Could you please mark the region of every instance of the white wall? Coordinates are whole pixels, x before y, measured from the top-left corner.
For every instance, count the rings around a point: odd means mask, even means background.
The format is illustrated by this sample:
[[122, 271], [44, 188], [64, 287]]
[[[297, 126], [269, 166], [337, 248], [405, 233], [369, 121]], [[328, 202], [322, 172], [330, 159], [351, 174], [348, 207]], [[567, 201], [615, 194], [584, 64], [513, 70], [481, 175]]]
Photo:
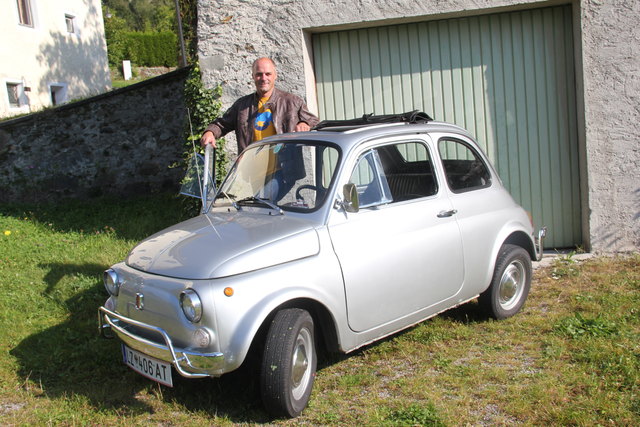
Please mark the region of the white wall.
[[[2, 34], [0, 47], [0, 117], [39, 110], [52, 104], [50, 93], [50, 85], [65, 87], [66, 100], [73, 100], [104, 92], [111, 88], [101, 6], [100, 0], [30, 0], [33, 15], [33, 27], [20, 25], [16, 0], [1, 0], [3, 11], [0, 15], [0, 26]], [[18, 109], [10, 108], [7, 95], [6, 81], [18, 81], [31, 90], [24, 93], [28, 104]], [[74, 16], [75, 33], [68, 33], [64, 15]]]

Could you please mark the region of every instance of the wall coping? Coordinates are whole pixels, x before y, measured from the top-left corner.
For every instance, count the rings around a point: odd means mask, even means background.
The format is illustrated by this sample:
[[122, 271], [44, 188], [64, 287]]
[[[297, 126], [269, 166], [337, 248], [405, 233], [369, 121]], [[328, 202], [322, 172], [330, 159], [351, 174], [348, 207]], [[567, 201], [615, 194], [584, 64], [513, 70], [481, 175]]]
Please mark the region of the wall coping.
[[129, 85], [125, 87], [114, 89], [107, 92], [57, 106], [48, 108], [11, 119], [0, 121], [0, 129], [2, 128], [21, 123], [35, 120], [39, 117], [56, 112], [56, 113], [76, 108], [105, 99], [124, 94], [124, 93], [136, 90], [167, 80], [173, 80], [191, 71], [194, 66], [190, 65], [185, 67], [176, 69], [176, 70]]

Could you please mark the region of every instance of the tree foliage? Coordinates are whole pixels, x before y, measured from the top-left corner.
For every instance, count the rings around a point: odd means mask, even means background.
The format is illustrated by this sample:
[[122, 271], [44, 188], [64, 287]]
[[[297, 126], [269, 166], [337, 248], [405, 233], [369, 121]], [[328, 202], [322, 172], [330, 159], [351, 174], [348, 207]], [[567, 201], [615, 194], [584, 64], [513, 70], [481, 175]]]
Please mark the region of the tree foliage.
[[125, 20], [113, 14], [108, 17], [105, 15], [105, 20], [104, 24], [105, 30], [105, 36], [107, 45], [108, 61], [111, 66], [116, 66], [126, 59], [126, 45], [127, 47], [126, 35], [128, 32], [128, 26]]
[[175, 6], [174, 0], [103, 0], [102, 2], [106, 12], [125, 21], [127, 31], [149, 32], [150, 31], [176, 31]]
[[185, 41], [187, 57], [189, 63], [193, 63], [197, 62], [197, 44], [198, 40], [197, 35], [197, 20], [198, 0], [179, 0], [182, 25], [183, 29], [183, 36]]
[[[177, 59], [180, 54], [180, 44], [177, 38], [178, 32], [175, 5], [175, 0], [103, 0], [103, 13], [110, 66], [118, 67], [124, 59], [130, 59], [137, 65], [153, 65], [158, 66], [177, 61], [167, 61], [165, 55], [171, 55]], [[170, 32], [176, 35], [175, 43], [168, 48], [171, 52], [166, 52], [162, 55], [155, 54], [151, 57], [161, 57], [158, 63], [149, 64], [147, 60], [145, 64], [135, 62], [135, 58], [131, 58], [131, 52], [137, 52], [138, 47], [130, 45], [131, 33], [166, 33]], [[197, 57], [197, 0], [179, 0], [183, 36], [185, 41], [187, 63], [194, 63]], [[157, 43], [160, 45], [156, 49], [144, 48], [148, 51], [167, 48], [160, 46], [166, 42], [166, 35], [158, 36]], [[150, 36], [145, 36], [145, 40], [149, 40]]]

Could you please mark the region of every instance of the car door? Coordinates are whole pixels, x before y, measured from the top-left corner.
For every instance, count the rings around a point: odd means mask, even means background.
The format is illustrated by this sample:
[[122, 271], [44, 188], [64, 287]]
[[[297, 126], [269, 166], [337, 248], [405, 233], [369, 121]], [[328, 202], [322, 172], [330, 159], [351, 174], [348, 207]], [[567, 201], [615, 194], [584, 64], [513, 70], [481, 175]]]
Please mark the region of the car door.
[[427, 312], [441, 302], [455, 296], [463, 285], [464, 273], [461, 239], [452, 205], [436, 178], [430, 150], [425, 139], [414, 137], [410, 139], [398, 139], [361, 150], [353, 166], [341, 183], [355, 183], [362, 203], [357, 213], [348, 213], [338, 207], [331, 212], [328, 229], [343, 273], [349, 325], [352, 330], [362, 332], [409, 316]]
[[465, 284], [465, 292], [471, 294], [483, 292], [489, 284], [493, 271], [492, 267], [495, 261], [494, 247], [501, 242], [496, 242], [502, 230], [509, 221], [513, 221], [513, 209], [516, 203], [504, 190], [486, 158], [470, 139], [461, 135], [452, 135], [444, 134], [432, 134], [433, 139], [438, 141], [438, 151], [450, 199], [457, 213], [456, 217], [461, 233], [463, 243], [467, 277]]

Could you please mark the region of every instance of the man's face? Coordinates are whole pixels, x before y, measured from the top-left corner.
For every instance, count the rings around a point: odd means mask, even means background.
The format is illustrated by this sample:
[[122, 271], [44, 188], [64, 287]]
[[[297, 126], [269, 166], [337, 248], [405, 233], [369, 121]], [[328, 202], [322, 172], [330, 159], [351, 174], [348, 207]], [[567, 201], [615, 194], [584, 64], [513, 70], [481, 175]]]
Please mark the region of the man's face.
[[275, 68], [272, 62], [266, 59], [262, 59], [257, 61], [257, 62], [253, 68], [253, 77], [258, 95], [262, 97], [266, 95], [270, 96], [273, 90], [277, 76]]

